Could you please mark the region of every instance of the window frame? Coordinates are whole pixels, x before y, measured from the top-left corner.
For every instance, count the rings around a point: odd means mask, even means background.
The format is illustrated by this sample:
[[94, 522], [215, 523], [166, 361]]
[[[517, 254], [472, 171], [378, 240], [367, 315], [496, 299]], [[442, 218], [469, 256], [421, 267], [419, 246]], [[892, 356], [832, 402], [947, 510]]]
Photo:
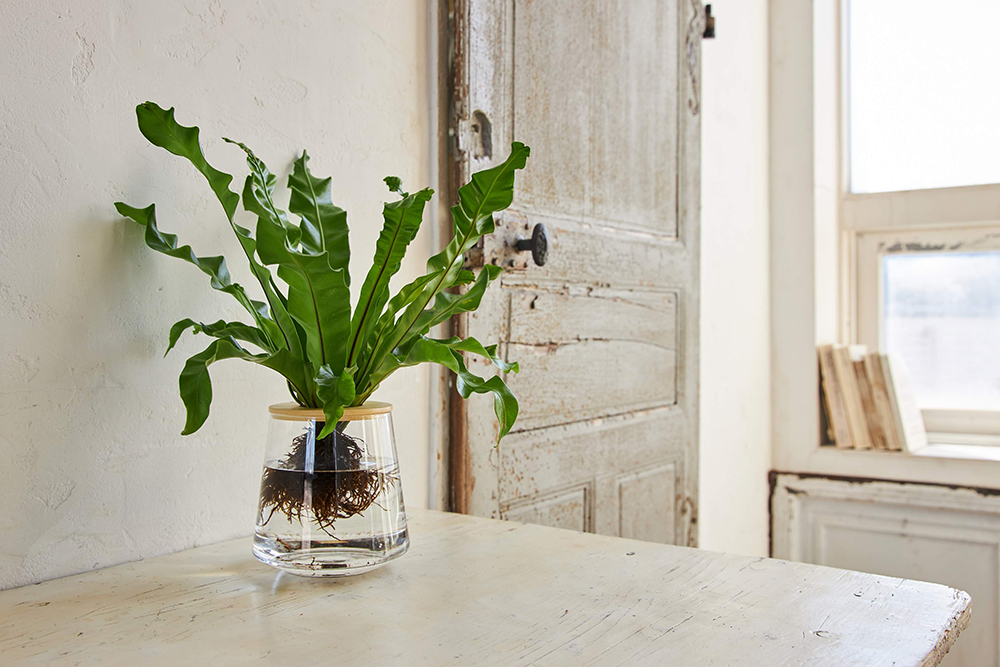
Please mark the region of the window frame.
[[850, 341], [842, 330], [854, 322], [841, 314], [848, 311], [850, 272], [840, 270], [841, 261], [849, 264], [851, 255], [839, 229], [840, 205], [839, 179], [841, 135], [839, 123], [839, 4], [837, 0], [771, 0], [768, 16], [768, 85], [769, 273], [769, 328], [771, 343], [768, 364], [770, 378], [771, 468], [776, 471], [793, 471], [799, 474], [892, 480], [897, 482], [996, 488], [1000, 473], [1000, 448], [958, 444], [929, 446], [909, 455], [880, 450], [855, 450], [825, 446], [816, 345]]
[[[817, 165], [818, 174], [825, 167], [836, 174], [836, 227], [840, 241], [838, 250], [839, 294], [839, 338], [841, 342], [867, 345], [870, 350], [882, 351], [883, 257], [896, 253], [934, 253], [1000, 249], [1000, 183], [915, 190], [866, 193], [850, 193], [850, 76], [848, 20], [850, 0], [826, 0], [833, 3], [837, 18], [833, 43], [838, 52], [832, 55], [836, 62], [835, 73], [824, 81], [837, 87], [832, 97], [838, 101], [830, 117], [835, 118], [834, 139], [839, 145], [829, 154], [835, 154], [839, 165]], [[977, 411], [925, 409], [923, 415], [929, 441], [935, 443], [1000, 445], [1000, 411]], [[816, 84], [821, 92], [824, 80], [818, 70]], [[824, 204], [817, 197], [817, 209]]]

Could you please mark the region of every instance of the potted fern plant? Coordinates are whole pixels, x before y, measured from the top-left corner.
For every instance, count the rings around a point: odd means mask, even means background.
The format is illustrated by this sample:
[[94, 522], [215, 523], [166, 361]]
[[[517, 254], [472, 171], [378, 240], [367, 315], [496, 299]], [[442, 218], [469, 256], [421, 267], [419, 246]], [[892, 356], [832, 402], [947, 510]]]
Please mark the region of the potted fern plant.
[[[179, 392], [187, 413], [183, 434], [195, 433], [208, 418], [213, 393], [208, 367], [223, 359], [239, 359], [271, 368], [285, 378], [292, 401], [269, 407], [271, 417], [254, 544], [254, 555], [270, 565], [303, 575], [349, 575], [376, 567], [406, 551], [408, 539], [389, 405], [368, 400], [383, 381], [397, 369], [430, 361], [454, 371], [459, 394], [493, 393], [500, 440], [517, 418], [518, 403], [500, 375], [484, 378], [468, 371], [463, 354], [481, 355], [504, 373], [518, 371], [518, 366], [499, 357], [496, 345], [487, 346], [472, 338], [433, 339], [430, 330], [456, 313], [474, 311], [501, 268], [487, 264], [476, 275], [464, 267], [464, 254], [495, 228], [493, 215], [512, 202], [515, 171], [524, 167], [530, 148], [515, 142], [507, 159], [496, 167], [474, 174], [470, 182], [459, 189], [459, 201], [453, 208], [454, 238], [427, 262], [427, 272], [390, 297], [389, 282], [421, 224], [423, 210], [434, 191], [404, 192], [399, 177], [384, 179], [396, 199], [383, 205], [384, 221], [372, 262], [352, 310], [348, 265], [350, 253], [346, 212], [332, 203], [331, 179], [312, 175], [305, 151], [294, 163], [288, 182], [290, 195], [287, 213], [274, 204], [276, 178], [246, 145], [225, 138], [246, 153], [249, 170], [240, 196], [230, 188], [233, 177], [210, 166], [199, 144], [199, 128], [180, 125], [171, 110], [147, 101], [136, 108], [139, 130], [153, 144], [189, 161], [207, 180], [237, 238], [263, 297], [256, 300], [231, 278], [222, 256], [201, 256], [158, 227], [154, 204], [141, 209], [117, 201], [117, 212], [145, 227], [144, 240], [152, 250], [189, 262], [209, 276], [211, 287], [234, 297], [248, 313], [249, 321], [203, 323], [183, 318], [169, 329], [168, 353], [187, 330], [213, 338], [206, 348], [186, 361], [180, 376]], [[236, 222], [240, 202], [256, 219], [255, 233]]]

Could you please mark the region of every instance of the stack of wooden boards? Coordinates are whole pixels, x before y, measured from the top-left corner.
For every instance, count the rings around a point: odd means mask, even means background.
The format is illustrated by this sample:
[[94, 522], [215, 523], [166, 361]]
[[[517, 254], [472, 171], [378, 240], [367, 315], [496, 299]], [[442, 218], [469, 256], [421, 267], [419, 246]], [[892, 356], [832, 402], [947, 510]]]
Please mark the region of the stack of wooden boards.
[[865, 450], [905, 451], [913, 452], [928, 444], [921, 413], [903, 368], [899, 362], [883, 354], [867, 352], [865, 346], [823, 345], [818, 348], [823, 400], [829, 438], [837, 448]]

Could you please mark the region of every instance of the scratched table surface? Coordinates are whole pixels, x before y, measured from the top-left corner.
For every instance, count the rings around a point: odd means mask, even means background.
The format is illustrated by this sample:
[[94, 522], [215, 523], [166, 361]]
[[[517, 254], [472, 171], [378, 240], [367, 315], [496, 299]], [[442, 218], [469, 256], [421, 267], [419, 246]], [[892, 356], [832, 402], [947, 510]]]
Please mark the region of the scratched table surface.
[[0, 592], [0, 664], [37, 664], [220, 665], [261, 663], [283, 665], [754, 665], [909, 666], [936, 665], [969, 621], [969, 595], [945, 586], [762, 558], [750, 558], [527, 525], [419, 510], [409, 512], [412, 548], [403, 557], [372, 573], [341, 579], [301, 578], [275, 571], [252, 558], [249, 539], [241, 539]]

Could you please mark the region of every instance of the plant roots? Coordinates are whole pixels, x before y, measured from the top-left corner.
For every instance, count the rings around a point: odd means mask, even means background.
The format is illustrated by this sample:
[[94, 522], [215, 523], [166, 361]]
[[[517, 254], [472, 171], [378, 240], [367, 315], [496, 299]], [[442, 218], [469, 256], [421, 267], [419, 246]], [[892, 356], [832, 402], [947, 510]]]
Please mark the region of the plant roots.
[[[377, 469], [361, 468], [364, 451], [357, 439], [336, 430], [325, 438], [315, 441], [312, 472], [306, 472], [309, 431], [294, 438], [290, 453], [275, 467], [266, 466], [262, 475], [259, 512], [264, 524], [277, 512], [293, 523], [308, 520], [309, 513], [322, 530], [333, 537], [334, 522], [360, 514], [369, 508], [387, 486], [395, 482], [395, 478]], [[322, 430], [324, 424], [316, 423], [315, 434]]]

